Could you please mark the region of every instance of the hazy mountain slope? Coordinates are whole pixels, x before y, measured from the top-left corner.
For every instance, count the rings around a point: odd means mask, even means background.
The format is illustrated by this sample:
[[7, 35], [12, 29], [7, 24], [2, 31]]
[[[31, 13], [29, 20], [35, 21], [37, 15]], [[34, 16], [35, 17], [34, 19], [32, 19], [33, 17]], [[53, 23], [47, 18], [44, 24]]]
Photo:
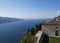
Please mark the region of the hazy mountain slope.
[[24, 20], [22, 19], [13, 18], [5, 17], [0, 17], [0, 24], [3, 23], [7, 23], [17, 21]]

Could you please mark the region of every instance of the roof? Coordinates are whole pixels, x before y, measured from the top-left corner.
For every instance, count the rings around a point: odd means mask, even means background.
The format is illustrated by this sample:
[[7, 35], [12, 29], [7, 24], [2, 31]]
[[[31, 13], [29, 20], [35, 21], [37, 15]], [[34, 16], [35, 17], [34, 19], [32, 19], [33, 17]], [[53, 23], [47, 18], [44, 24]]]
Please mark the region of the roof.
[[42, 24], [45, 25], [60, 25], [60, 16], [57, 17], [52, 20], [43, 22]]

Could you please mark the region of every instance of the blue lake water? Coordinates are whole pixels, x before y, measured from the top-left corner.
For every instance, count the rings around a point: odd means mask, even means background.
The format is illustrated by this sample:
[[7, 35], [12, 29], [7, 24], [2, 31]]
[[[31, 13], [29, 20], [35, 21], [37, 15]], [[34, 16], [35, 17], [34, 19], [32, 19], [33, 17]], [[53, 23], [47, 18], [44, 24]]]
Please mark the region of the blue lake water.
[[0, 24], [0, 43], [18, 43], [22, 36], [22, 34], [23, 32], [28, 30], [28, 28], [32, 28], [33, 27], [37, 24], [41, 23], [41, 20], [38, 19], [34, 20], [29, 19], [31, 20], [26, 20], [18, 21], [10, 23], [8, 23]]

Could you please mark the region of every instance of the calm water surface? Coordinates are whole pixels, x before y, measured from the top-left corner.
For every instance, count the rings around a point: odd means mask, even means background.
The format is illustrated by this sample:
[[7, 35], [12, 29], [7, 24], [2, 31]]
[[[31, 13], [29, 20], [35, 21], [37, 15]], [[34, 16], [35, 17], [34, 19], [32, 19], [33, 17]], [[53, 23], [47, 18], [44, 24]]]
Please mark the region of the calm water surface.
[[10, 23], [8, 23], [0, 24], [0, 43], [18, 43], [22, 36], [22, 34], [23, 32], [28, 30], [28, 28], [32, 28], [33, 27], [37, 24], [41, 23], [41, 20], [37, 19], [35, 20], [26, 20], [18, 21]]

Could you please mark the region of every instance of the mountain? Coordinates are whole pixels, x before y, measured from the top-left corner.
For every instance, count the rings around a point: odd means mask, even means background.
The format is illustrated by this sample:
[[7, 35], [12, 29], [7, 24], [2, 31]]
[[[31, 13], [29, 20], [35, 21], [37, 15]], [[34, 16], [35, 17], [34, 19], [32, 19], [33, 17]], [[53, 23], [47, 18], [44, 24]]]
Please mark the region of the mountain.
[[23, 20], [23, 19], [12, 18], [6, 17], [0, 17], [0, 24], [3, 23], [10, 23], [11, 22]]

